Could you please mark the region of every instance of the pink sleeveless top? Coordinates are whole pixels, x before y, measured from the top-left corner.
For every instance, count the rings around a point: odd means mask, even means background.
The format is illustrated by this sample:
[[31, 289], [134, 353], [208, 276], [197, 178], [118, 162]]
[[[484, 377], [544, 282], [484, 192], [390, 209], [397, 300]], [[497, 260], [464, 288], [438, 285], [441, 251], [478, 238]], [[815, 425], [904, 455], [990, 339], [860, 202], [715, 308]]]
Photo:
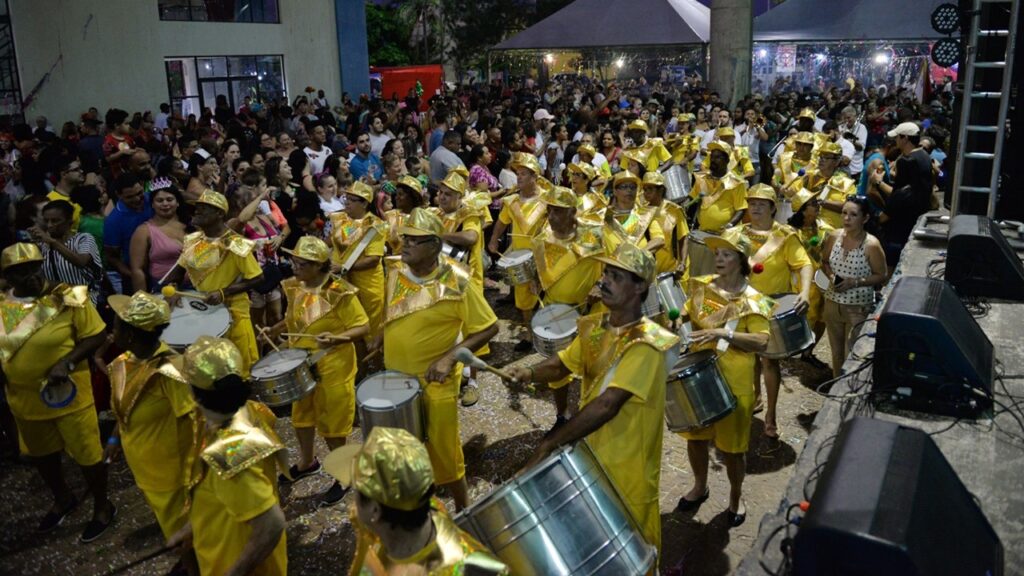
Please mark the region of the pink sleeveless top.
[[183, 249], [182, 243], [168, 236], [158, 227], [149, 222], [145, 223], [149, 228], [150, 238], [149, 261], [149, 276], [155, 280], [162, 278], [176, 263]]

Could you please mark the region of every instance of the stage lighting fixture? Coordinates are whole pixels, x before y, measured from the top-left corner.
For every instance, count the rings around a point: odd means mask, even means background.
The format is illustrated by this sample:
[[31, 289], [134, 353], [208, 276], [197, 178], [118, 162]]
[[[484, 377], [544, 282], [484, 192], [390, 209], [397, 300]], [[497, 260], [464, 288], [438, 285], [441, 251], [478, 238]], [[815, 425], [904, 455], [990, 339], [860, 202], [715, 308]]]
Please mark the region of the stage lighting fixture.
[[931, 16], [931, 24], [934, 30], [942, 34], [950, 35], [959, 30], [961, 25], [960, 20], [961, 16], [960, 11], [957, 5], [950, 3], [944, 3], [935, 8]]
[[959, 40], [954, 38], [944, 38], [937, 41], [932, 47], [931, 56], [934, 63], [939, 66], [945, 68], [951, 67], [959, 62], [961, 57], [962, 46]]

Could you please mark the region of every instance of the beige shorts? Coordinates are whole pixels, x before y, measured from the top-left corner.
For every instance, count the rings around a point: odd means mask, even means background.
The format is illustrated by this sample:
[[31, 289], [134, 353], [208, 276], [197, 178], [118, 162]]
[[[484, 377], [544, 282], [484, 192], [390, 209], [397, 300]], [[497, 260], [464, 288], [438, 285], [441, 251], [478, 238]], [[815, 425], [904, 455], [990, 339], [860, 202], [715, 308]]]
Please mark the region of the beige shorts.
[[268, 303], [282, 300], [282, 294], [280, 288], [275, 288], [274, 290], [266, 294], [262, 294], [255, 290], [251, 291], [249, 295], [251, 301], [250, 306], [253, 308], [264, 308]]

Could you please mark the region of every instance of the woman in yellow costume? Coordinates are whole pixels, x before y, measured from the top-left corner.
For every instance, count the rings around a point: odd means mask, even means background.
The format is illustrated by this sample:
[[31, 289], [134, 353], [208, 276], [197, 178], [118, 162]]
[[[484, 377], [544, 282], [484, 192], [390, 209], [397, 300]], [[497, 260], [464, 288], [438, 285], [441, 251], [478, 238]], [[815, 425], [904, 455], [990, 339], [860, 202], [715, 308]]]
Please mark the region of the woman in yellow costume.
[[[814, 268], [814, 274], [818, 275], [822, 265], [822, 244], [835, 229], [820, 217], [820, 202], [810, 191], [803, 189], [791, 198], [791, 203], [794, 213], [787, 223], [794, 228], [810, 259]], [[822, 317], [824, 299], [820, 290], [816, 283], [812, 283], [807, 314], [808, 322], [814, 331], [816, 343], [821, 341], [826, 327]], [[813, 346], [801, 354], [801, 359], [815, 367], [824, 370], [830, 367], [813, 355]]]
[[364, 183], [356, 181], [347, 192], [345, 211], [331, 214], [333, 251], [332, 256], [333, 269], [358, 289], [358, 298], [369, 320], [369, 338], [382, 329], [382, 319], [384, 300], [384, 274], [382, 260], [385, 253], [386, 224], [369, 211], [374, 198], [373, 189]]

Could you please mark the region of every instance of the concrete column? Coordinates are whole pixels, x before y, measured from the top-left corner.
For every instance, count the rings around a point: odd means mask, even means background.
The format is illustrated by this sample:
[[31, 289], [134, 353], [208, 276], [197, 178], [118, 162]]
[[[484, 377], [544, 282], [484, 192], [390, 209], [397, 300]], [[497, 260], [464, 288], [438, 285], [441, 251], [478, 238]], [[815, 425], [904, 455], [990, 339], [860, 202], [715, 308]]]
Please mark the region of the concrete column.
[[370, 94], [368, 51], [364, 0], [334, 0], [339, 54], [339, 63], [342, 91], [347, 92], [353, 101], [358, 101], [360, 94]]
[[750, 92], [752, 68], [752, 27], [753, 21], [752, 0], [713, 0], [711, 4], [711, 25], [709, 82], [712, 89], [718, 91], [722, 102], [727, 102], [732, 109], [741, 97]]

